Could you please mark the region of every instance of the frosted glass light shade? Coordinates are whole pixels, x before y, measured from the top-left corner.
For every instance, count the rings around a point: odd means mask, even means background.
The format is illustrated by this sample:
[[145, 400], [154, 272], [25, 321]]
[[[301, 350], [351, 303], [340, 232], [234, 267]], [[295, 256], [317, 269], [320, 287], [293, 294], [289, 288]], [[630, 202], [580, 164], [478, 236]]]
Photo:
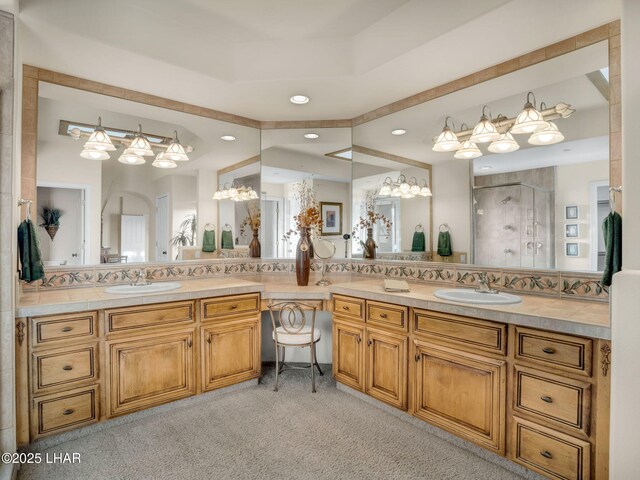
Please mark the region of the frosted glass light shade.
[[84, 148], [80, 155], [83, 158], [91, 160], [108, 160], [110, 157], [107, 152], [103, 150], [88, 149]]
[[449, 152], [457, 149], [460, 147], [460, 143], [455, 133], [447, 126], [445, 126], [433, 145], [432, 150], [438, 152]]
[[529, 139], [528, 142], [533, 145], [549, 145], [558, 143], [565, 139], [564, 135], [560, 132], [555, 123], [550, 121], [548, 123], [549, 127], [545, 129], [534, 132]]
[[85, 143], [84, 148], [90, 150], [115, 151], [116, 147], [112, 143], [110, 138], [106, 132], [101, 128], [103, 127], [98, 126], [91, 135], [87, 142]]
[[153, 167], [167, 169], [174, 168], [178, 167], [177, 166], [176, 162], [170, 159], [164, 158], [164, 155], [161, 151], [156, 157], [152, 164]]
[[154, 154], [148, 141], [141, 133], [141, 125], [139, 131], [134, 134], [134, 138], [130, 146], [129, 145], [129, 150], [133, 153], [140, 156], [153, 156]]
[[432, 193], [429, 187], [427, 186], [423, 186], [420, 191], [420, 195], [423, 196], [427, 197], [428, 196], [432, 196]]
[[518, 144], [513, 137], [510, 132], [501, 135], [498, 139], [494, 141], [488, 146], [488, 150], [493, 153], [509, 153], [517, 150], [520, 148]]
[[486, 115], [482, 115], [482, 116], [479, 122], [474, 128], [471, 136], [468, 140], [472, 143], [482, 143], [491, 142], [497, 140], [500, 136], [499, 132], [497, 131], [495, 126], [489, 119]]
[[146, 163], [146, 160], [142, 157], [133, 153], [127, 149], [125, 149], [121, 156], [118, 159], [119, 162], [124, 164], [131, 165], [141, 165]]
[[454, 155], [454, 158], [461, 159], [473, 159], [482, 156], [482, 152], [478, 148], [476, 144], [466, 140], [456, 152]]
[[188, 161], [189, 159], [186, 153], [184, 147], [180, 144], [176, 130], [175, 135], [173, 140], [172, 140], [165, 153], [165, 157], [174, 161]]
[[531, 103], [527, 102], [524, 107], [523, 111], [519, 114], [510, 130], [511, 134], [525, 134], [548, 128], [548, 122], [546, 122], [541, 114], [535, 108]]

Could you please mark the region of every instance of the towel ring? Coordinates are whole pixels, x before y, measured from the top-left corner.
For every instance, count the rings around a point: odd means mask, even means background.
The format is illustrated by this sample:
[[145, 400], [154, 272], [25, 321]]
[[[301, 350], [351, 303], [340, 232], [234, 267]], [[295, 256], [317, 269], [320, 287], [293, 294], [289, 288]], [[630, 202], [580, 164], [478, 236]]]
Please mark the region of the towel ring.
[[423, 232], [424, 230], [423, 225], [419, 223], [420, 224], [417, 224], [415, 228], [415, 232]]
[[204, 226], [204, 230], [207, 231], [211, 231], [211, 230], [215, 231], [215, 225], [214, 225], [210, 223], [206, 223]]
[[[444, 223], [439, 226], [439, 231], [442, 232], [449, 232], [450, 230], [450, 229], [447, 223]], [[444, 227], [444, 231], [443, 229]]]
[[231, 225], [227, 223], [226, 223], [223, 228], [224, 231], [231, 231], [232, 229]]

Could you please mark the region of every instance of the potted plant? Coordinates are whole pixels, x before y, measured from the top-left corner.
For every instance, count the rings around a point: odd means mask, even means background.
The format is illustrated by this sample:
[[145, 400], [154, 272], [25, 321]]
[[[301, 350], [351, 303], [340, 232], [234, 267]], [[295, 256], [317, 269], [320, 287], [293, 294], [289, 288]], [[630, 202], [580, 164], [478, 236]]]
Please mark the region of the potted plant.
[[392, 223], [385, 215], [375, 211], [374, 198], [373, 194], [368, 194], [366, 200], [366, 213], [364, 217], [360, 217], [358, 222], [353, 230], [352, 235], [355, 239], [359, 239], [358, 233], [366, 229], [367, 233], [367, 237], [364, 242], [360, 241], [363, 251], [363, 258], [368, 259], [375, 259], [377, 246], [373, 237], [373, 229], [376, 224], [380, 225], [384, 230], [386, 236], [390, 235]]
[[261, 216], [258, 201], [245, 202], [245, 207], [247, 211], [247, 216], [240, 225], [240, 235], [244, 236], [248, 228], [251, 229], [253, 234], [253, 238], [249, 245], [249, 249], [250, 257], [255, 258], [259, 258], [261, 255], [261, 247], [258, 236], [259, 236], [259, 230], [261, 222]]
[[[193, 246], [196, 242], [197, 228], [196, 213], [186, 215], [179, 226], [179, 231], [172, 237], [170, 241], [173, 246]], [[179, 254], [176, 254], [176, 260], [177, 260]]]
[[39, 226], [44, 227], [51, 239], [53, 240], [60, 226], [60, 219], [65, 212], [61, 209], [46, 204], [41, 207], [39, 214], [42, 222]]

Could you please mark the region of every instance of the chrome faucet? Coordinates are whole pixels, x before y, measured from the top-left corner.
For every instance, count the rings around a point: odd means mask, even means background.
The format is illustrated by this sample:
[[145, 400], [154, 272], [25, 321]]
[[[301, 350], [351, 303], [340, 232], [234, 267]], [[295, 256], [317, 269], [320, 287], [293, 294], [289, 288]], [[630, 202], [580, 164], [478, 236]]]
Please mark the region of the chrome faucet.
[[490, 289], [490, 281], [488, 276], [486, 272], [481, 272], [478, 274], [478, 278], [477, 282], [479, 286], [476, 290], [477, 292], [489, 294], [496, 294], [499, 292], [495, 289]]
[[141, 269], [137, 272], [136, 277], [137, 277], [136, 281], [131, 283], [132, 286], [139, 286], [148, 285], [149, 283], [146, 279], [146, 275], [145, 271]]

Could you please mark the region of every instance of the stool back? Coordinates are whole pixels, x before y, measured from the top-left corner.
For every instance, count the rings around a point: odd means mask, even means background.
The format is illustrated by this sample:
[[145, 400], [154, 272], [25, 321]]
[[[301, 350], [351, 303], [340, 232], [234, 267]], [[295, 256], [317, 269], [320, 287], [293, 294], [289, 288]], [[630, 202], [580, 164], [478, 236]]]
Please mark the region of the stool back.
[[[308, 334], [310, 332], [314, 333], [317, 307], [316, 306], [295, 302], [281, 302], [273, 304], [269, 302], [268, 306], [276, 341], [277, 343], [278, 327], [281, 327], [287, 334], [294, 335]], [[310, 330], [305, 331], [308, 324]]]

